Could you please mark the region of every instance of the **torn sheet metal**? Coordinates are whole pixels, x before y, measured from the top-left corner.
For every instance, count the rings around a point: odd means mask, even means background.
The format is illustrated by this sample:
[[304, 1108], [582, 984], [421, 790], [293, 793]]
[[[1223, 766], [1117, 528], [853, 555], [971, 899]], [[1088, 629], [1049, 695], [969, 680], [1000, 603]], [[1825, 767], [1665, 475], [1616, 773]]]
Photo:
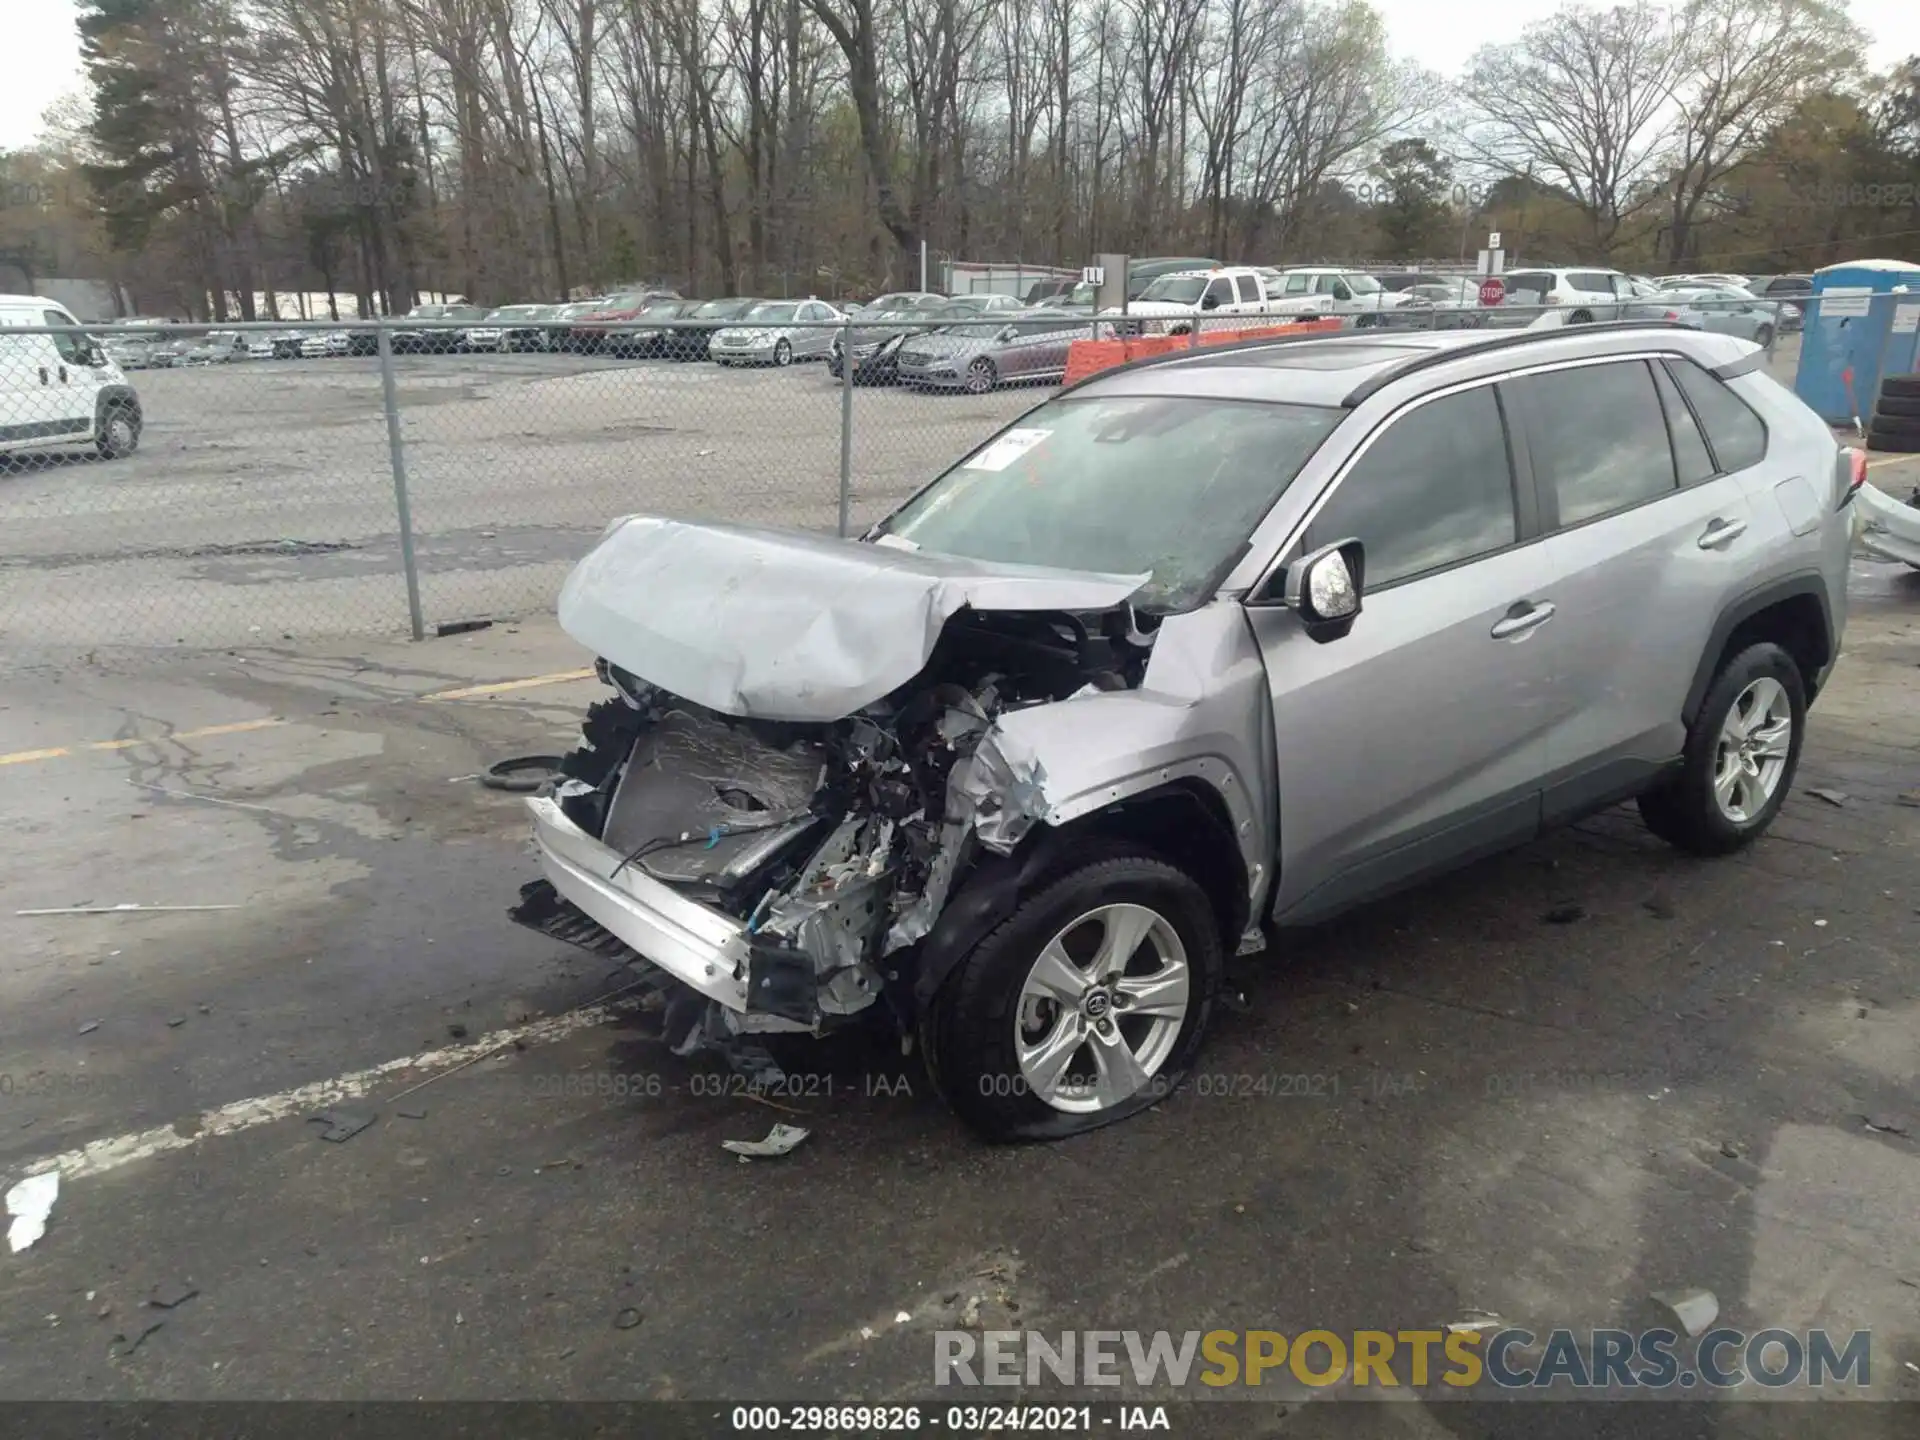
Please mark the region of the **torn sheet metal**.
[[755, 1158], [776, 1158], [788, 1154], [809, 1137], [810, 1130], [777, 1122], [764, 1139], [756, 1141], [722, 1140], [723, 1149], [740, 1156], [743, 1161]]
[[559, 619], [571, 637], [614, 664], [682, 698], [722, 713], [797, 723], [846, 717], [912, 679], [924, 667], [947, 620], [965, 606], [980, 611], [1105, 610], [1122, 603], [1150, 578], [988, 562], [884, 547], [803, 532], [639, 517], [618, 524], [574, 570], [559, 595]]
[[1901, 503], [1869, 482], [1857, 490], [1853, 504], [1860, 510], [1862, 521], [1858, 536], [1860, 546], [1877, 557], [1920, 567], [1920, 507]]

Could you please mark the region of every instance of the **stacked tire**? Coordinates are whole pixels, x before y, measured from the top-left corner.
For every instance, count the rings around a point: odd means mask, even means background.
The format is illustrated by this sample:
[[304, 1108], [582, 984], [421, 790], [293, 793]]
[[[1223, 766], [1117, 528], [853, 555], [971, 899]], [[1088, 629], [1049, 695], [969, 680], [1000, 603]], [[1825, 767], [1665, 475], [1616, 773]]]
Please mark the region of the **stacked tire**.
[[1881, 383], [1869, 425], [1867, 439], [1869, 448], [1876, 451], [1920, 453], [1920, 373], [1887, 376]]

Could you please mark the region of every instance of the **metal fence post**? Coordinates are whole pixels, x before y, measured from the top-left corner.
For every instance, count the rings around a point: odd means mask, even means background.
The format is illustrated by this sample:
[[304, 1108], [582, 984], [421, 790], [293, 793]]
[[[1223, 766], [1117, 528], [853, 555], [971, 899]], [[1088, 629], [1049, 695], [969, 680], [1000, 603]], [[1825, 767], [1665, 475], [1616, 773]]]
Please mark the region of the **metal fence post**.
[[853, 412], [852, 405], [855, 358], [852, 338], [853, 323], [851, 317], [843, 321], [841, 336], [842, 391], [841, 396], [841, 441], [839, 470], [838, 533], [843, 539], [849, 534], [850, 522], [851, 462]]
[[424, 639], [424, 623], [410, 511], [404, 449], [388, 321], [384, 314], [376, 320], [377, 346], [399, 532], [402, 563], [406, 586], [412, 638], [417, 641]]

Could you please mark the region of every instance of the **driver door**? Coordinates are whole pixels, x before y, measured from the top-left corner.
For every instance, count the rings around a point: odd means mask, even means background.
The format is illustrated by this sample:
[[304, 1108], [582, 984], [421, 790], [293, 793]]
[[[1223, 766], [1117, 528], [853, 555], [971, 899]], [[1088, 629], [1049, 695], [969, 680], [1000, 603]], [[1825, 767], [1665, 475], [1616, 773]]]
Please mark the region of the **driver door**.
[[[1290, 562], [1325, 544], [1356, 537], [1366, 546], [1361, 611], [1349, 634], [1322, 644], [1309, 637], [1293, 613], [1269, 601], [1250, 602], [1249, 613], [1270, 685], [1280, 819], [1273, 915], [1291, 922], [1314, 919], [1447, 866], [1530, 839], [1540, 828], [1547, 733], [1555, 717], [1551, 572], [1543, 546], [1529, 543], [1538, 527], [1530, 494], [1517, 481], [1503, 408], [1492, 383], [1417, 402], [1382, 424], [1324, 493]], [[1277, 596], [1284, 574], [1258, 593]]]

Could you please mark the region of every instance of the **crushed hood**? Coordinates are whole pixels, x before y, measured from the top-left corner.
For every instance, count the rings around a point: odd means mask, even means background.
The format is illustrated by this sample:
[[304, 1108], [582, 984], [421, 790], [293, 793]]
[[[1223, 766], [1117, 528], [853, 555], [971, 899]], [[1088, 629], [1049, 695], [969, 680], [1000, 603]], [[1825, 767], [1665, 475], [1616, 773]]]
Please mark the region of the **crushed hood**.
[[984, 611], [1095, 611], [1118, 606], [1150, 578], [988, 562], [779, 529], [684, 522], [642, 516], [621, 522], [574, 568], [559, 597], [559, 620], [570, 637], [631, 674], [684, 699], [726, 714], [791, 722], [823, 722], [846, 717], [907, 682], [924, 667], [947, 620], [963, 607]]

